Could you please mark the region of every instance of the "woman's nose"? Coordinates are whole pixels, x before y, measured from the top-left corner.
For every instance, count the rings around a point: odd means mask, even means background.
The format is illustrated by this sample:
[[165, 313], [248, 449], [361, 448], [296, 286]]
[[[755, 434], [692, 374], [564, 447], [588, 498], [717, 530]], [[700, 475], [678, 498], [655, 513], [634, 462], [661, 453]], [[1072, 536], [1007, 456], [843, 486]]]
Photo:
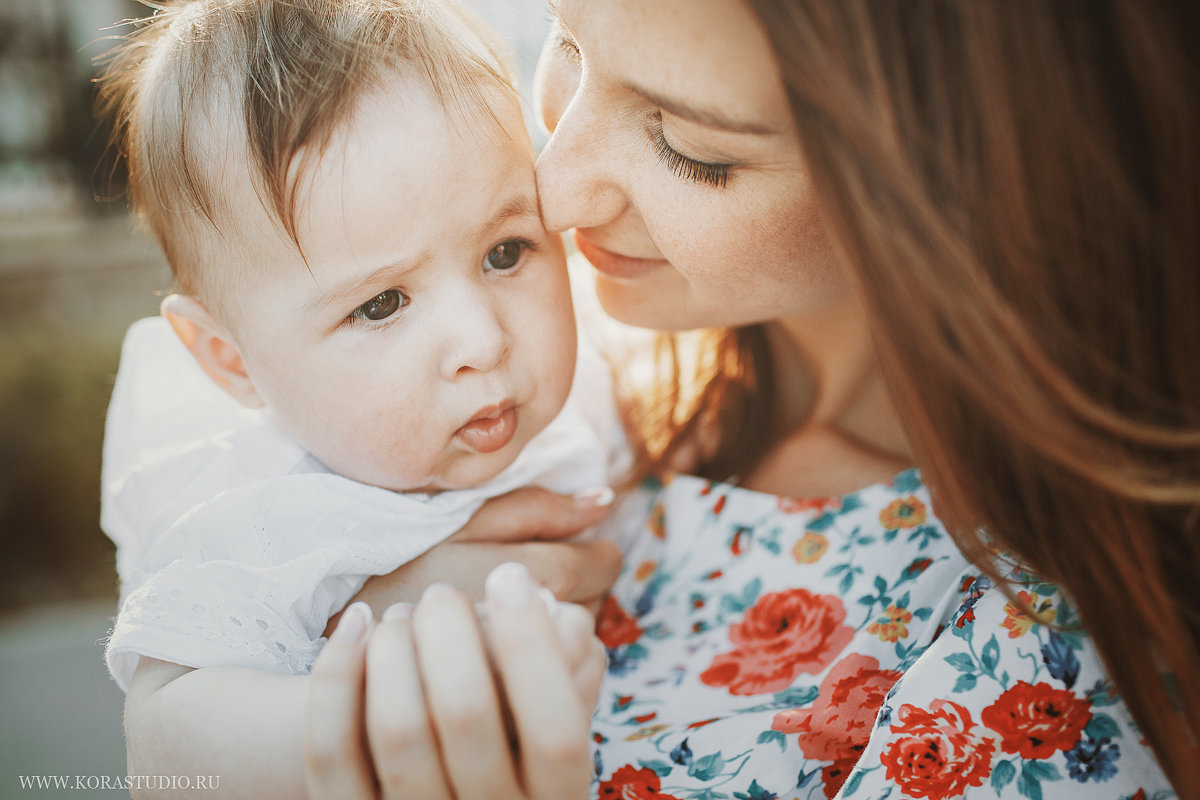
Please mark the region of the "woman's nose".
[[620, 177], [609, 116], [580, 80], [578, 67], [544, 51], [535, 85], [542, 120], [552, 135], [537, 160], [536, 177], [544, 224], [549, 230], [557, 232], [577, 227], [588, 228], [601, 226], [619, 216], [627, 204]]

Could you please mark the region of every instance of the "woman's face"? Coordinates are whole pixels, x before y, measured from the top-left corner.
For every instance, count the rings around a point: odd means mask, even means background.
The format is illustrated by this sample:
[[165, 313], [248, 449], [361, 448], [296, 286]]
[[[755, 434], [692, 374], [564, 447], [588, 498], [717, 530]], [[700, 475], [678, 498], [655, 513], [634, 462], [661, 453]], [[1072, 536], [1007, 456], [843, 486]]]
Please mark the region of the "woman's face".
[[553, 135], [538, 160], [537, 180], [545, 223], [553, 230], [575, 229], [576, 244], [597, 269], [597, 292], [606, 312], [627, 323], [668, 330], [737, 325], [807, 315], [846, 303], [849, 287], [837, 269], [820, 225], [784, 87], [768, 41], [749, 9], [731, 0], [549, 0], [556, 21], [542, 53], [535, 88], [544, 124]]

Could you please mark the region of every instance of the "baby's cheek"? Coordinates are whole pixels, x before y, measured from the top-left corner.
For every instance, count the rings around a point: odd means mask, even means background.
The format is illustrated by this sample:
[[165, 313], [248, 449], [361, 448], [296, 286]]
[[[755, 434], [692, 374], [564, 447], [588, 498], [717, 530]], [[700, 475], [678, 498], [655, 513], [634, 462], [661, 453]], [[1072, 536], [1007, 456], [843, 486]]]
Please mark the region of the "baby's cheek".
[[388, 409], [379, 411], [341, 428], [340, 440], [331, 444], [337, 453], [338, 464], [329, 464], [336, 472], [358, 481], [398, 491], [427, 484], [435, 469], [430, 443], [433, 431], [430, 424], [414, 424], [411, 416], [396, 409]]

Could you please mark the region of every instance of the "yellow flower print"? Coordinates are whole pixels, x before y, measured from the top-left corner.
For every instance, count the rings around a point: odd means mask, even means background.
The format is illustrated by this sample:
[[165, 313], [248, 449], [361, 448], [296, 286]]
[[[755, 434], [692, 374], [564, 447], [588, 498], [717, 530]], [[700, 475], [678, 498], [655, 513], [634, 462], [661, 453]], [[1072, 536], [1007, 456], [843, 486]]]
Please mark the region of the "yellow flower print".
[[1054, 621], [1057, 615], [1057, 610], [1052, 608], [1050, 600], [1043, 600], [1040, 607], [1038, 603], [1039, 598], [1037, 594], [1024, 591], [1019, 591], [1018, 598], [1023, 602], [1038, 613], [1041, 619], [1035, 619], [1027, 615], [1015, 604], [1011, 602], [1005, 605], [1006, 618], [1000, 624], [1009, 631], [1008, 636], [1014, 639], [1026, 634], [1035, 622], [1049, 623]]
[[624, 741], [635, 741], [653, 736], [669, 728], [670, 724], [660, 723], [642, 728], [627, 737]]
[[793, 545], [792, 554], [797, 562], [803, 564], [815, 563], [825, 554], [829, 545], [828, 539], [823, 535], [807, 530], [804, 535]]
[[873, 622], [867, 627], [867, 632], [878, 636], [881, 641], [888, 642], [895, 642], [908, 636], [908, 623], [912, 620], [913, 614], [906, 609], [890, 604], [887, 609]]
[[666, 523], [665, 516], [665, 507], [661, 502], [655, 504], [651, 512], [648, 524], [650, 531], [655, 538], [661, 539], [665, 539], [666, 534], [665, 527]]
[[635, 580], [640, 582], [648, 579], [654, 572], [657, 568], [657, 562], [653, 560], [646, 560], [639, 564], [635, 572]]
[[914, 495], [894, 501], [881, 511], [879, 519], [882, 527], [889, 530], [916, 527], [926, 522], [927, 512], [925, 505]]

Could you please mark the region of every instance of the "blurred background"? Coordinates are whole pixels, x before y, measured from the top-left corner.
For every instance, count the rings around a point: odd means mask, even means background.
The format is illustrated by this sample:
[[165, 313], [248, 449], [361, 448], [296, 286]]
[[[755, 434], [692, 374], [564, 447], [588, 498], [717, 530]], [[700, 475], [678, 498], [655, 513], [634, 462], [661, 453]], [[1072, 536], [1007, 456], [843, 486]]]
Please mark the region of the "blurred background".
[[[146, 15], [147, 8], [134, 0], [0, 0], [0, 797], [88, 797], [89, 791], [21, 788], [19, 775], [124, 776], [125, 767], [120, 715], [123, 697], [104, 669], [101, 644], [115, 611], [117, 591], [113, 547], [98, 527], [100, 466], [104, 418], [124, 331], [134, 320], [156, 313], [160, 297], [170, 286], [169, 272], [156, 244], [136, 228], [125, 206], [123, 173], [107, 152], [108, 133], [92, 115], [95, 65], [120, 31], [111, 28], [117, 21]], [[510, 42], [526, 98], [548, 18], [542, 0], [466, 0]], [[121, 796], [121, 792], [97, 791], [95, 796]]]

